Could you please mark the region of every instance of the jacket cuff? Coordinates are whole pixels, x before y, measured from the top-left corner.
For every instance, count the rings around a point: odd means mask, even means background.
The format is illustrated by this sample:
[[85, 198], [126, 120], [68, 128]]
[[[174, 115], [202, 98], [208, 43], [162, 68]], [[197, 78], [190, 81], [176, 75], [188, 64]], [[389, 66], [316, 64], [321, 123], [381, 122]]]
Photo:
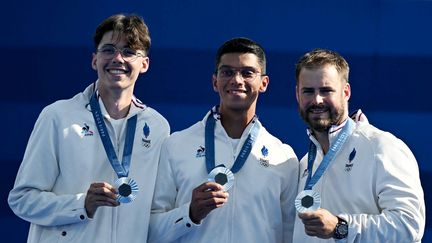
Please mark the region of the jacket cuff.
[[76, 216], [75, 217], [77, 218], [77, 222], [81, 222], [85, 221], [92, 220], [92, 219], [88, 217], [87, 212], [85, 208], [85, 202], [86, 194], [79, 194], [77, 195], [78, 201], [78, 205], [82, 205], [78, 208], [72, 210], [74, 211]]
[[175, 222], [176, 228], [178, 227], [182, 228], [182, 231], [190, 232], [192, 229], [200, 226], [201, 225], [201, 221], [199, 224], [195, 224], [191, 219], [189, 214], [190, 208], [190, 203], [185, 203], [187, 204], [182, 205], [180, 209], [179, 217], [177, 218]]

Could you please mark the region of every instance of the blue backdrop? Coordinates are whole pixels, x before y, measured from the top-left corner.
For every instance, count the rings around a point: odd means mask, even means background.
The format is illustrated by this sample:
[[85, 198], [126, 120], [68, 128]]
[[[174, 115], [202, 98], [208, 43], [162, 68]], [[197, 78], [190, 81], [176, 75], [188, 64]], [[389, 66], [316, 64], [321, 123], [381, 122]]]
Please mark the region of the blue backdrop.
[[[432, 120], [432, 103], [428, 97], [432, 88], [430, 73], [432, 66], [432, 36], [430, 28], [432, 21], [432, 0], [342, 0], [332, 1], [304, 0], [282, 1], [277, 0], [199, 1], [188, 0], [154, 1], [75, 0], [71, 1], [9, 1], [2, 4], [0, 19], [3, 24], [0, 42], [3, 93], [0, 97], [0, 107], [6, 116], [0, 121], [3, 133], [1, 164], [4, 173], [0, 178], [0, 233], [11, 242], [22, 242], [26, 239], [28, 224], [15, 216], [7, 205], [7, 195], [12, 186], [35, 120], [43, 107], [56, 100], [70, 98], [96, 79], [96, 73], [91, 69], [92, 37], [95, 27], [105, 18], [116, 13], [136, 13], [144, 17], [149, 26], [153, 42], [150, 54], [150, 71], [140, 78], [136, 87], [136, 95], [144, 102], [160, 111], [170, 122], [173, 131], [185, 128], [203, 117], [206, 111], [219, 100], [211, 86], [215, 50], [226, 40], [240, 35], [252, 38], [263, 45], [268, 55], [268, 73], [270, 77], [269, 90], [259, 98], [258, 113], [264, 125], [283, 141], [292, 145], [300, 158], [306, 151], [307, 143], [304, 125], [297, 115], [295, 93], [294, 64], [301, 54], [317, 47], [333, 49], [341, 53], [350, 62], [351, 72], [350, 80], [352, 88], [351, 110], [361, 108], [373, 124], [380, 128], [391, 132], [406, 142], [416, 156], [419, 164], [427, 206], [432, 204], [431, 190], [432, 174], [431, 155], [426, 151], [431, 132], [423, 131], [420, 123], [427, 123]], [[432, 223], [427, 221], [428, 230], [423, 242], [432, 242]]]

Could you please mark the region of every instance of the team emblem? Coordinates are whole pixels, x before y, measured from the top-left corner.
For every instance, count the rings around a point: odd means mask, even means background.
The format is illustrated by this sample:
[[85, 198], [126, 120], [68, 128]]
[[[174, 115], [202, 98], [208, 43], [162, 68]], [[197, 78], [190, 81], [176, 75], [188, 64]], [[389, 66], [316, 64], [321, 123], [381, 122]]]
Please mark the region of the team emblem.
[[265, 167], [267, 168], [269, 165], [269, 161], [266, 157], [268, 156], [269, 152], [267, 148], [263, 145], [262, 149], [261, 150], [262, 157], [260, 159], [260, 164]]
[[353, 163], [353, 159], [355, 158], [356, 154], [356, 152], [355, 147], [350, 154], [348, 160], [348, 161], [345, 166], [345, 171], [350, 172], [352, 169], [354, 164]]
[[146, 122], [143, 128], [143, 131], [142, 144], [144, 147], [149, 148], [151, 145], [151, 140], [147, 138], [150, 134], [150, 128]]

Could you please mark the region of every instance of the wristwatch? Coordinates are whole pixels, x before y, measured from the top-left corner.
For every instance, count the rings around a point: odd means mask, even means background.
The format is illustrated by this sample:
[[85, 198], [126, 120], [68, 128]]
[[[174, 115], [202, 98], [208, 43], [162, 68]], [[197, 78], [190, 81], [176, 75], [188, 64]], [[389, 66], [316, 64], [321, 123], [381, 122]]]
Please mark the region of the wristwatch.
[[338, 218], [338, 222], [336, 225], [335, 230], [333, 234], [333, 238], [338, 239], [343, 239], [347, 237], [348, 235], [348, 223], [343, 219], [339, 217], [336, 218]]

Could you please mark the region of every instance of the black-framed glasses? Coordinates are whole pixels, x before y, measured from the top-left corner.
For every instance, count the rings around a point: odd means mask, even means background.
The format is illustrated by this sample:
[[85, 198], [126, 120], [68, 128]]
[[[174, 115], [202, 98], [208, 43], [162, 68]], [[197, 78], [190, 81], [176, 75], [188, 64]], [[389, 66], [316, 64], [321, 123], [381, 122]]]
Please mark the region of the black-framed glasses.
[[219, 78], [226, 80], [232, 79], [238, 72], [244, 81], [251, 81], [255, 80], [257, 76], [266, 76], [264, 75], [260, 75], [260, 72], [255, 69], [251, 67], [238, 68], [226, 67], [220, 67], [216, 73]]
[[120, 53], [124, 61], [128, 62], [132, 62], [136, 60], [139, 57], [145, 57], [145, 55], [139, 51], [136, 50], [131, 48], [126, 47], [124, 48], [118, 48], [113, 45], [105, 45], [98, 49], [97, 48], [97, 52], [100, 53], [101, 57], [104, 59], [109, 60], [113, 58], [118, 54], [116, 53]]

